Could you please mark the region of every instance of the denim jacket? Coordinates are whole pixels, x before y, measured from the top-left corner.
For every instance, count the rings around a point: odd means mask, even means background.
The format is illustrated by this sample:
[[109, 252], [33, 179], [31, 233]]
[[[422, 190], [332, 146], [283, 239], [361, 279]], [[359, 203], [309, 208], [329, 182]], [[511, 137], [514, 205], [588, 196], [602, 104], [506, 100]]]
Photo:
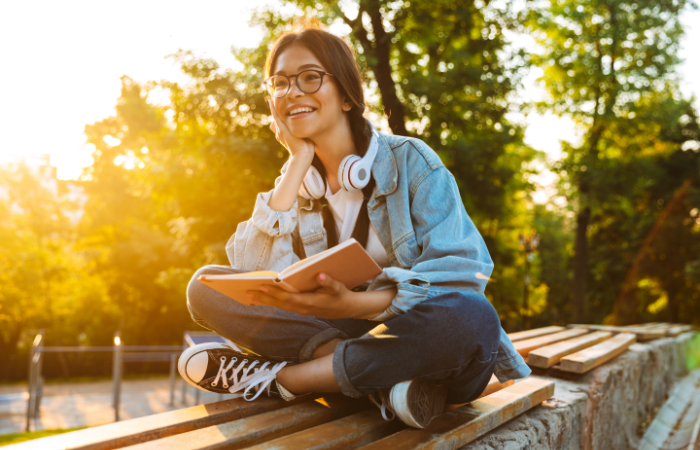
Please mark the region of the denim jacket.
[[[369, 284], [368, 291], [397, 287], [397, 294], [389, 307], [373, 320], [384, 321], [405, 313], [418, 303], [428, 298], [452, 291], [483, 293], [493, 269], [493, 264], [482, 237], [465, 211], [455, 180], [434, 151], [419, 139], [377, 133], [378, 151], [371, 170], [376, 183], [376, 189], [368, 204], [370, 220], [389, 258], [390, 265]], [[299, 196], [290, 211], [278, 212], [268, 207], [271, 191], [257, 196], [252, 218], [239, 224], [226, 249], [232, 267], [244, 271], [269, 270], [280, 271], [302, 258], [316, 254], [328, 248], [320, 201], [306, 199]], [[515, 349], [502, 327], [495, 374], [501, 381], [525, 377], [532, 372]]]

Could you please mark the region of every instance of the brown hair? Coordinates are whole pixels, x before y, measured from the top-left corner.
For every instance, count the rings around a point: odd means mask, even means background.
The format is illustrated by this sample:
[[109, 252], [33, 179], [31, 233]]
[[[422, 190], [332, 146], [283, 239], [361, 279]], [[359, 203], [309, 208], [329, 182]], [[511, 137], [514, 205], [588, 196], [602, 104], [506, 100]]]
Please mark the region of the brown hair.
[[[362, 76], [351, 47], [345, 40], [321, 29], [308, 27], [300, 31], [293, 31], [283, 34], [274, 44], [267, 56], [265, 67], [265, 78], [269, 77], [274, 69], [277, 59], [282, 52], [293, 44], [302, 46], [312, 52], [329, 72], [333, 74], [341, 97], [350, 101], [353, 105], [347, 114], [354, 145], [361, 158], [367, 151], [371, 137], [371, 129], [363, 115], [365, 110]], [[367, 243], [369, 228], [368, 202], [375, 186], [375, 180], [370, 177], [370, 183], [363, 189], [364, 199], [352, 236], [365, 248]], [[338, 236], [335, 221], [326, 199], [322, 199], [324, 225], [326, 229], [329, 248], [338, 244]], [[326, 180], [326, 170], [316, 154], [312, 163]]]

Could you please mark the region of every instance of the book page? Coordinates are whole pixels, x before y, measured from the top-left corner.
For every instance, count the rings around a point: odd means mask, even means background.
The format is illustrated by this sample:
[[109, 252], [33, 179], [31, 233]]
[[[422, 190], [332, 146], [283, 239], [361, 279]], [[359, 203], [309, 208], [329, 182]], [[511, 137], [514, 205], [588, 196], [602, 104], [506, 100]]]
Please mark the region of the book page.
[[203, 279], [234, 279], [238, 278], [247, 279], [266, 279], [275, 278], [278, 276], [278, 272], [267, 271], [258, 271], [254, 272], [249, 272], [229, 274], [209, 275], [204, 275], [200, 276], [200, 280]]

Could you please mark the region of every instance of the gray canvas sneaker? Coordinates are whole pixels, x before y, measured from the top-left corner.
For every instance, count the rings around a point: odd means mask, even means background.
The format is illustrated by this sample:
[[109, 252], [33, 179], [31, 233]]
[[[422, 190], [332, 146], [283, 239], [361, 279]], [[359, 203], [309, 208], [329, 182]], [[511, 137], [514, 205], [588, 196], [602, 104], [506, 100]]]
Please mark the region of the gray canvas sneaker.
[[429, 380], [418, 378], [396, 384], [392, 388], [381, 390], [369, 396], [370, 400], [380, 409], [384, 419], [390, 421], [396, 416], [407, 425], [416, 428], [425, 428], [434, 417], [442, 413], [446, 399], [446, 389]]
[[277, 374], [288, 362], [271, 362], [261, 357], [248, 355], [237, 351], [225, 344], [212, 342], [200, 344], [187, 348], [180, 357], [178, 363], [178, 370], [185, 381], [201, 390], [222, 394], [242, 393], [244, 400], [252, 401], [266, 391], [268, 396], [274, 396], [289, 401], [297, 397], [278, 383], [276, 379]]

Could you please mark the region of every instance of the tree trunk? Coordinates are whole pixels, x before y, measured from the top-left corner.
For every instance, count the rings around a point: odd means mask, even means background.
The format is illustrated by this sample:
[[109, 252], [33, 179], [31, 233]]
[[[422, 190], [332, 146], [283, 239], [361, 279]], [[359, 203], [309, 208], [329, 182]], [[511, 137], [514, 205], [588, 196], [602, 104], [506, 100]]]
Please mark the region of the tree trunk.
[[397, 95], [393, 79], [391, 77], [391, 70], [387, 56], [386, 58], [378, 58], [376, 66], [373, 69], [379, 88], [385, 113], [388, 118], [388, 122], [393, 134], [398, 135], [407, 136], [408, 132], [405, 125], [405, 115], [404, 108]]
[[[677, 293], [675, 289], [669, 289], [667, 292], [667, 315], [669, 323], [679, 323], [680, 321], [679, 307], [677, 299]], [[682, 322], [688, 321], [687, 319]]]
[[573, 323], [585, 323], [585, 305], [586, 283], [588, 260], [587, 230], [590, 219], [590, 208], [586, 205], [578, 214], [575, 241], [574, 272], [573, 289]]
[[[390, 64], [391, 48], [391, 37], [383, 27], [383, 20], [379, 2], [375, 0], [370, 0], [363, 4], [357, 19], [353, 21], [345, 19], [346, 23], [351, 25], [355, 39], [361, 44], [367, 57], [367, 62], [375, 77], [380, 92], [382, 104], [390, 127], [394, 134], [407, 136], [408, 132], [405, 125], [405, 113], [403, 105], [398, 98]], [[369, 15], [374, 42], [369, 39], [368, 33], [361, 20], [363, 10], [366, 6], [365, 12]]]

